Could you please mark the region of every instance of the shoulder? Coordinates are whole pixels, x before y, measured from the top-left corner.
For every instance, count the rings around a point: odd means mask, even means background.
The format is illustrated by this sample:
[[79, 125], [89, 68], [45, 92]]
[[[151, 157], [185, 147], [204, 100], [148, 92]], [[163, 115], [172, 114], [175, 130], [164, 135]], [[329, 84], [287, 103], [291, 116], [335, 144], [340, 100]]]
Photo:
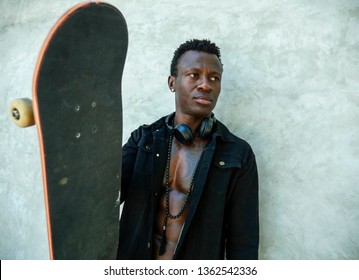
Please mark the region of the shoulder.
[[145, 124], [141, 125], [131, 133], [131, 137], [138, 141], [142, 138], [145, 137], [150, 137], [153, 133], [153, 131], [165, 127], [165, 120], [167, 116], [164, 116], [150, 124]]

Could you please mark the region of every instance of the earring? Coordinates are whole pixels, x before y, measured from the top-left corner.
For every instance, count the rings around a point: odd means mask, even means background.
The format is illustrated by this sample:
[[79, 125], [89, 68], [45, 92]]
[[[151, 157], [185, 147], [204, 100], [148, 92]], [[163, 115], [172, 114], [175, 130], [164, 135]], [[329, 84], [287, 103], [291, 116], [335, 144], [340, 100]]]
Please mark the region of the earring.
[[171, 88], [171, 92], [175, 92], [175, 89]]

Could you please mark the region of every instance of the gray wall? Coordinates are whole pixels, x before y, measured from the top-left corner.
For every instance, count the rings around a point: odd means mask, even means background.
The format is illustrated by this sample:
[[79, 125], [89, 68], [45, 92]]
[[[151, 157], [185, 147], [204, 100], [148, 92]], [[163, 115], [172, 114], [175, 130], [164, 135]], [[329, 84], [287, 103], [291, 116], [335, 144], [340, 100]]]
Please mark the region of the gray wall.
[[[182, 42], [191, 38], [210, 38], [220, 46], [223, 54], [224, 72], [222, 93], [215, 112], [218, 119], [226, 123], [234, 133], [250, 142], [257, 156], [261, 186], [260, 191], [261, 259], [359, 259], [359, 179], [359, 32], [359, 0], [246, 0], [120, 1], [108, 1], [117, 6], [124, 14], [128, 23], [130, 42], [123, 83], [124, 139], [140, 124], [149, 123], [174, 110], [174, 97], [167, 87], [167, 78], [173, 51]], [[0, 0], [0, 138], [0, 259], [48, 259], [48, 254], [39, 151], [36, 128], [19, 129], [10, 122], [7, 110], [10, 102], [17, 97], [31, 97], [32, 76], [39, 49], [50, 28], [65, 11], [78, 1], [16, 0], [12, 1]]]

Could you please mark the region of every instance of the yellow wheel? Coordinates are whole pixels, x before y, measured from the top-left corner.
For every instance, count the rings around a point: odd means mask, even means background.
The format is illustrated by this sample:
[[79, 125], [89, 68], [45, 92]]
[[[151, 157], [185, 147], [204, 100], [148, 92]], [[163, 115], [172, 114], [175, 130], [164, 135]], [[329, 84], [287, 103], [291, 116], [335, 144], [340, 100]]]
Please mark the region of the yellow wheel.
[[11, 118], [14, 124], [15, 124], [20, 127], [27, 127], [31, 126], [35, 124], [33, 110], [32, 103], [31, 99], [25, 98], [21, 98], [15, 100], [11, 102], [9, 110]]

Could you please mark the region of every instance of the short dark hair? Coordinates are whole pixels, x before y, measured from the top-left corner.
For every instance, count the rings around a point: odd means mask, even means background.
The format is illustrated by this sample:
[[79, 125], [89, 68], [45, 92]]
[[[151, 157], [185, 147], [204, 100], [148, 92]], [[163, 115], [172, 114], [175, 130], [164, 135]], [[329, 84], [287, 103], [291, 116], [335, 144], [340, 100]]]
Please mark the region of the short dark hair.
[[222, 65], [221, 60], [220, 48], [214, 43], [213, 43], [209, 40], [205, 39], [201, 40], [195, 39], [191, 39], [180, 45], [174, 53], [171, 64], [170, 71], [171, 76], [177, 76], [177, 64], [180, 57], [187, 51], [192, 50], [196, 51], [200, 51], [216, 55]]

